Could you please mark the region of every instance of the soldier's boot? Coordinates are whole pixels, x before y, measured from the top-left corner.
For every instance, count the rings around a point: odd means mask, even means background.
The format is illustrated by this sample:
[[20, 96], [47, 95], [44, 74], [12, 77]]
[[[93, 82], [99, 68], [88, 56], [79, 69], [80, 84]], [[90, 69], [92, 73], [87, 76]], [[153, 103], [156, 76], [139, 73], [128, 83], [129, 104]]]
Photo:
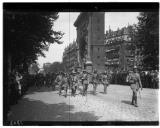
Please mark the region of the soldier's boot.
[[134, 105], [134, 96], [132, 96], [132, 100], [131, 104]]
[[137, 96], [135, 96], [135, 107], [138, 107], [137, 100]]
[[107, 94], [107, 87], [108, 86], [104, 85], [104, 94]]
[[76, 94], [76, 87], [74, 90], [74, 98]]
[[96, 85], [94, 85], [94, 89], [93, 93], [95, 96], [96, 92]]
[[65, 99], [67, 96], [67, 89], [66, 88], [64, 89], [65, 93]]
[[61, 95], [61, 88], [59, 91], [59, 95]]

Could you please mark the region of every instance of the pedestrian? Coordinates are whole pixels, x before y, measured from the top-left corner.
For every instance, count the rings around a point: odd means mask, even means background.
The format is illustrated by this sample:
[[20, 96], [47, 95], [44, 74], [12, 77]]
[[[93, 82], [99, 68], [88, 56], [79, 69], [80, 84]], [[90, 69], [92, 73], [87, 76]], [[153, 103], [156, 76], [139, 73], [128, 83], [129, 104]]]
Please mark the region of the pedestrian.
[[137, 67], [135, 67], [134, 66], [133, 71], [130, 71], [126, 79], [127, 82], [129, 83], [133, 93], [132, 98], [132, 102], [130, 103], [136, 107], [138, 107], [137, 99], [138, 101], [137, 97], [137, 94], [139, 90], [140, 87], [142, 91], [142, 86], [140, 76], [138, 72]]
[[21, 82], [20, 82], [23, 77], [22, 76], [20, 73], [16, 72], [16, 76], [15, 74], [17, 85], [18, 83], [18, 92], [20, 97], [22, 92], [20, 91], [22, 91], [22, 87]]

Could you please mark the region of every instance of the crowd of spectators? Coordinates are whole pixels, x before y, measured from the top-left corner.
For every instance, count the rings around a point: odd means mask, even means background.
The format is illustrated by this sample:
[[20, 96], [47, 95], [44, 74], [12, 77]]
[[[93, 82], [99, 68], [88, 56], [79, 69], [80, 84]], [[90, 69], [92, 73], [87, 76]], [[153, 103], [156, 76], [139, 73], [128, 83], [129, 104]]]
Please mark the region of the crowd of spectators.
[[[159, 87], [159, 76], [158, 76], [159, 74], [157, 70], [154, 70], [150, 71], [142, 71], [139, 73], [141, 78], [141, 83], [142, 81], [143, 88], [147, 88], [158, 89]], [[114, 72], [113, 74], [112, 72], [111, 84], [117, 84], [124, 85], [128, 85], [126, 81], [126, 78], [128, 73], [126, 72]]]
[[4, 85], [5, 89], [5, 95], [4, 93], [5, 99], [5, 105], [7, 113], [10, 111], [10, 107], [13, 105], [17, 104], [19, 100], [27, 91], [29, 87], [34, 86], [38, 88], [42, 87], [43, 86], [50, 87], [48, 86], [54, 87], [51, 89], [55, 89], [55, 85], [53, 81], [55, 80], [56, 76], [57, 75], [53, 73], [51, 74], [47, 74], [45, 75], [41, 74], [31, 75], [27, 73], [21, 73], [17, 71], [13, 70], [9, 75], [7, 84], [5, 81]]

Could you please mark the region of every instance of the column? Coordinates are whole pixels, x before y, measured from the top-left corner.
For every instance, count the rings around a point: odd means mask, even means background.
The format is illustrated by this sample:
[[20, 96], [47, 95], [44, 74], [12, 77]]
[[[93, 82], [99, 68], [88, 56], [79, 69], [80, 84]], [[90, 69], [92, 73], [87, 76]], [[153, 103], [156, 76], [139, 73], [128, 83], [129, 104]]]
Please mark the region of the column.
[[88, 71], [88, 72], [92, 72], [92, 66], [91, 55], [91, 51], [92, 37], [92, 12], [88, 13], [89, 15], [88, 14], [89, 18], [88, 29], [88, 43], [87, 41], [88, 45], [87, 50], [87, 55], [86, 68]]

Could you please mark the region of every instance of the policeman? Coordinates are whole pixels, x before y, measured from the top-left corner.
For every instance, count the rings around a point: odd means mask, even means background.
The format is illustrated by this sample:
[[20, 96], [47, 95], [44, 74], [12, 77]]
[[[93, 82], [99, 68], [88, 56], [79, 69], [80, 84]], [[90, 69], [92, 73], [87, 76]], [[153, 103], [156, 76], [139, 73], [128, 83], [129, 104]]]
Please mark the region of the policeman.
[[102, 81], [104, 88], [104, 94], [108, 93], [107, 92], [107, 88], [109, 84], [109, 81], [108, 76], [106, 70], [102, 76]]
[[131, 104], [135, 106], [136, 107], [138, 107], [137, 100], [137, 94], [140, 87], [142, 91], [142, 86], [140, 76], [138, 72], [136, 65], [133, 69], [133, 71], [130, 71], [126, 79], [127, 82], [129, 83], [132, 90], [133, 91], [132, 100]]

